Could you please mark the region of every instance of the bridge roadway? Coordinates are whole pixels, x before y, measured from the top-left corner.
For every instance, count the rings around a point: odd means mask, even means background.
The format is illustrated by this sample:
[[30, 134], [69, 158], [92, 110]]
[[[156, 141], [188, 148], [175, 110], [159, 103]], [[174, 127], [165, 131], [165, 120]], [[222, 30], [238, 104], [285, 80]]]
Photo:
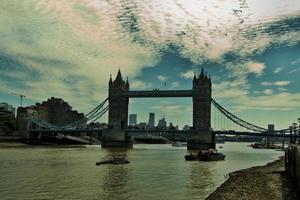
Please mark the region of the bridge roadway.
[[[249, 136], [274, 137], [278, 137], [289, 138], [292, 136], [289, 134], [280, 133], [274, 134], [269, 134], [266, 132], [260, 133], [262, 132], [241, 132], [229, 130], [230, 131], [219, 130], [215, 130], [214, 133], [218, 135], [230, 135]], [[74, 133], [83, 132], [87, 133], [96, 132], [103, 132], [101, 131], [105, 129], [65, 129], [61, 130], [39, 129], [41, 130], [35, 129], [37, 130], [30, 130], [31, 133]], [[183, 133], [187, 134], [190, 130], [149, 130], [131, 129], [126, 129], [125, 132], [130, 133], [179, 133]], [[293, 135], [292, 137], [300, 138], [300, 136], [298, 135]]]
[[124, 92], [122, 95], [126, 97], [133, 98], [151, 98], [170, 97], [193, 97], [193, 90], [162, 90], [154, 89], [156, 90], [148, 91], [132, 91]]

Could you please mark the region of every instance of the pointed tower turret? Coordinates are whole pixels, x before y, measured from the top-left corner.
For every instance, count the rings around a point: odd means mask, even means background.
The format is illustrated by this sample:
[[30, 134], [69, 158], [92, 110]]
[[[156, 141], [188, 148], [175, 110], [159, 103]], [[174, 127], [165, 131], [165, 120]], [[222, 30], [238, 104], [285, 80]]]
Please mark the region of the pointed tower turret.
[[126, 83], [126, 88], [129, 89], [129, 81], [127, 76]]
[[109, 85], [112, 85], [112, 74], [110, 74]]
[[204, 72], [203, 65], [201, 71], [201, 72], [199, 76], [199, 77], [202, 81], [204, 78]]
[[118, 81], [122, 81], [123, 80], [122, 77], [120, 69], [119, 68], [118, 73], [115, 80]]
[[197, 77], [196, 72], [194, 72], [193, 82], [194, 84], [197, 80]]

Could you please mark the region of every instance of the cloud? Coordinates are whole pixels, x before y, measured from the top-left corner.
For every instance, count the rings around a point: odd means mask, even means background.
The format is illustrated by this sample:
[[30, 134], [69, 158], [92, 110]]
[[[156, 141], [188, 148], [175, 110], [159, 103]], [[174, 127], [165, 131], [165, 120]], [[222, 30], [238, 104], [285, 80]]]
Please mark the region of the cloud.
[[276, 81], [275, 84], [277, 86], [285, 86], [290, 84], [292, 82], [290, 81]]
[[[251, 59], [255, 55], [259, 55], [271, 46], [290, 45], [298, 44], [300, 40], [299, 27], [299, 18], [300, 1], [292, 0], [288, 3], [280, 0], [248, 0], [242, 8], [240, 1], [222, 0], [200, 2], [196, 0], [186, 1], [128, 1], [120, 2], [85, 0], [71, 1], [67, 0], [29, 1], [10, 0], [1, 2], [0, 9], [0, 87], [3, 92], [20, 92], [33, 99], [40, 101], [51, 96], [63, 97], [73, 105], [85, 111], [95, 105], [107, 96], [107, 85], [110, 73], [115, 74], [120, 66], [124, 77], [129, 76], [131, 83], [131, 88], [144, 89], [152, 86], [135, 78], [141, 74], [143, 68], [155, 66], [164, 52], [176, 49], [182, 57], [187, 58], [198, 65], [206, 61], [215, 62], [223, 66], [230, 72], [228, 79], [233, 80], [214, 84], [214, 95], [218, 98], [228, 98], [237, 97], [232, 101], [237, 105], [245, 105], [241, 102], [249, 102], [249, 93], [248, 74], [259, 76], [265, 72], [267, 66], [263, 63]], [[178, 75], [185, 79], [192, 79], [194, 71], [188, 70]], [[260, 98], [262, 102], [266, 98], [281, 97], [270, 93]], [[288, 82], [280, 81], [274, 86], [286, 86]], [[234, 59], [227, 61], [225, 55], [232, 55]], [[234, 13], [233, 9], [242, 9], [240, 14]], [[289, 73], [295, 73], [300, 67], [292, 69]], [[282, 96], [289, 100], [291, 95]], [[278, 73], [279, 68], [273, 72]], [[159, 77], [162, 82], [164, 77]]]
[[152, 88], [152, 84], [144, 81], [138, 80], [134, 80], [130, 82], [130, 89], [133, 89], [140, 90]]
[[290, 74], [294, 73], [298, 71], [300, 71], [300, 67], [296, 67], [298, 68], [295, 68], [289, 71], [288, 73]]
[[159, 75], [158, 74], [157, 78], [159, 81], [164, 82], [169, 78], [167, 76]]
[[184, 72], [181, 72], [179, 75], [179, 76], [185, 79], [193, 79], [195, 71], [194, 73], [194, 70], [188, 70]]
[[266, 89], [262, 92], [267, 95], [272, 95], [273, 94], [273, 90], [271, 89]]
[[253, 73], [258, 76], [262, 75], [264, 68], [265, 70], [265, 65], [264, 63], [252, 62], [247, 62], [246, 65], [248, 67], [248, 71], [251, 73]]
[[290, 84], [292, 82], [290, 81], [277, 81], [275, 82], [261, 82], [261, 85], [264, 86], [273, 86], [271, 85], [276, 86], [286, 86]]
[[[133, 78], [138, 75], [143, 67], [151, 67], [157, 62], [157, 58], [152, 50], [139, 44], [117, 38], [114, 34], [117, 24], [111, 21], [105, 14], [98, 11], [89, 4], [85, 4], [79, 0], [80, 6], [70, 1], [51, 1], [48, 3], [37, 1], [28, 1], [21, 3], [13, 0], [9, 2], [2, 2], [1, 7], [7, 7], [0, 14], [0, 80], [1, 90], [8, 93], [12, 91], [20, 93], [25, 93], [27, 97], [39, 101], [43, 100], [51, 96], [55, 96], [63, 98], [82, 111], [87, 111], [92, 107], [96, 105], [107, 96], [107, 86], [110, 73], [116, 74], [119, 67], [120, 67], [124, 77], [129, 76]], [[134, 86], [142, 83], [132, 82], [133, 87]], [[78, 12], [78, 9], [83, 9], [83, 12]], [[94, 13], [90, 16], [86, 13]], [[84, 12], [85, 8], [89, 12]]]
[[282, 71], [284, 67], [276, 67], [278, 68], [274, 69], [273, 73], [276, 74]]

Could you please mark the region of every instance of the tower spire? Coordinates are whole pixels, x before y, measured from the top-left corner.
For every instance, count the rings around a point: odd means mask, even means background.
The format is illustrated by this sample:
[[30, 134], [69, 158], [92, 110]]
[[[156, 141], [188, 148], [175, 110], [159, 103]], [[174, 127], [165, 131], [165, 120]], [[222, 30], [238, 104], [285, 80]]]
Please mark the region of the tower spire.
[[109, 84], [110, 83], [112, 83], [112, 74], [110, 74]]
[[129, 82], [128, 77], [127, 75], [126, 83], [126, 87], [129, 88]]
[[122, 81], [123, 80], [122, 77], [121, 72], [119, 67], [118, 73], [116, 77], [117, 82], [118, 81]]
[[204, 78], [204, 70], [202, 65], [201, 72], [199, 78], [202, 79]]
[[196, 81], [197, 77], [196, 76], [196, 72], [194, 70], [194, 74], [193, 81]]

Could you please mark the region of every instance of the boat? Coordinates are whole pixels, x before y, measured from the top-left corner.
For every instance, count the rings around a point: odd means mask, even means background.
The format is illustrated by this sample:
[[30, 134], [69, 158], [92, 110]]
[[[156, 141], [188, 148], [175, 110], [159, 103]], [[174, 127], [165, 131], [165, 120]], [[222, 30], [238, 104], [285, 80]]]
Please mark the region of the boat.
[[115, 165], [122, 164], [126, 164], [130, 163], [129, 161], [123, 158], [111, 158], [113, 159], [109, 159], [96, 162], [96, 165], [109, 164], [117, 164]]
[[215, 149], [210, 149], [206, 151], [200, 151], [198, 154], [198, 159], [201, 161], [218, 161], [223, 160], [225, 159], [225, 155], [222, 153], [217, 152], [217, 150]]
[[185, 155], [185, 160], [188, 161], [194, 161], [198, 159], [197, 155], [191, 153], [187, 155]]

